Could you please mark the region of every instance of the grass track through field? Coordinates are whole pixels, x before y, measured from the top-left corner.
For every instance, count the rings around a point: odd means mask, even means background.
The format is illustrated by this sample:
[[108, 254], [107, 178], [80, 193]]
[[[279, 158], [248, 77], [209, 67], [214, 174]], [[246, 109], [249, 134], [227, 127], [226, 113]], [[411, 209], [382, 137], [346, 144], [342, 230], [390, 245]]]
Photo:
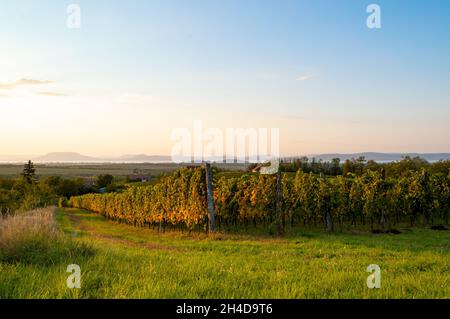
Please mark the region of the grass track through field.
[[121, 245], [132, 248], [153, 249], [163, 250], [170, 251], [179, 250], [175, 247], [162, 245], [155, 243], [139, 241], [134, 241], [123, 237], [119, 235], [115, 235], [99, 231], [99, 229], [89, 225], [85, 222], [80, 214], [75, 214], [67, 211], [67, 216], [75, 229], [84, 233], [90, 237], [97, 239], [107, 244], [114, 245]]

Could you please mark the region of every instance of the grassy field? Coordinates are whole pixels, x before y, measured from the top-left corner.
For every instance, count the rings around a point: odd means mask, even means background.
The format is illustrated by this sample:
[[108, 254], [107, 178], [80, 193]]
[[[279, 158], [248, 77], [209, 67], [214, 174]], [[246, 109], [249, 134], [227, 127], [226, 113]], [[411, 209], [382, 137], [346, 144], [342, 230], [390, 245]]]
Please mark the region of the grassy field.
[[[157, 176], [163, 173], [169, 173], [185, 165], [181, 165], [170, 163], [100, 163], [98, 164], [35, 164], [36, 169], [36, 173], [39, 177], [48, 176], [58, 176], [72, 178], [78, 177], [87, 178], [91, 178], [103, 174], [110, 174], [120, 179], [133, 175], [134, 170], [139, 170], [143, 174], [153, 176]], [[23, 172], [23, 164], [0, 164], [0, 178], [17, 178]], [[248, 165], [242, 164], [216, 164], [217, 167], [221, 168], [225, 168], [233, 174], [233, 171], [241, 170], [245, 170]]]
[[[7, 298], [450, 298], [450, 232], [421, 229], [404, 230], [401, 235], [382, 235], [342, 233], [329, 235], [319, 231], [294, 231], [282, 239], [258, 235], [230, 235], [218, 234], [212, 237], [197, 233], [190, 234], [172, 233], [159, 234], [151, 229], [140, 229], [106, 220], [102, 217], [91, 213], [72, 209], [56, 210], [56, 221], [63, 233], [49, 239], [42, 239], [43, 243], [33, 239], [23, 239], [20, 248], [8, 247], [8, 241], [0, 235], [0, 298]], [[66, 269], [69, 264], [79, 264], [82, 272], [82, 289], [68, 289], [66, 285], [67, 276]], [[366, 283], [367, 276], [366, 267], [371, 264], [378, 264], [382, 270], [382, 289], [368, 289]]]
[[[153, 175], [157, 175], [170, 172], [178, 168], [178, 165], [169, 163], [165, 164], [141, 163], [143, 164], [132, 163], [126, 164], [128, 163], [107, 163], [103, 164], [35, 164], [37, 176], [46, 176], [77, 177], [87, 178], [97, 176], [103, 174], [110, 174], [119, 178], [124, 178], [127, 176], [132, 175], [135, 169], [139, 170], [144, 174]], [[17, 178], [22, 172], [23, 168], [23, 164], [0, 164], [0, 177], [9, 178]]]

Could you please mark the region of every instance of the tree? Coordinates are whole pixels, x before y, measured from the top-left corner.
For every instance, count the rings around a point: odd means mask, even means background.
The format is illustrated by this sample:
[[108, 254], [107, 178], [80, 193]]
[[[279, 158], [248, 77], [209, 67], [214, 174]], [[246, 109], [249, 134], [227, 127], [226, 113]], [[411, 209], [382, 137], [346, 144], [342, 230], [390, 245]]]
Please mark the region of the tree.
[[36, 181], [36, 177], [35, 173], [36, 171], [34, 167], [34, 165], [30, 159], [26, 165], [25, 163], [24, 168], [22, 174], [21, 174], [27, 183], [31, 184], [35, 182]]
[[363, 173], [366, 161], [364, 156], [362, 156], [356, 159], [353, 158], [350, 160], [347, 159], [343, 165], [342, 169], [344, 177], [345, 176], [346, 176], [350, 173], [352, 173], [360, 177]]
[[365, 170], [380, 171], [381, 171], [381, 167], [383, 166], [377, 163], [377, 162], [373, 160], [368, 160], [365, 166]]
[[342, 173], [342, 170], [340, 162], [341, 161], [340, 158], [333, 158], [330, 164], [330, 175], [336, 176]]
[[96, 184], [98, 188], [104, 188], [110, 185], [114, 182], [114, 176], [108, 174], [106, 175], [100, 175], [97, 177], [97, 181]]

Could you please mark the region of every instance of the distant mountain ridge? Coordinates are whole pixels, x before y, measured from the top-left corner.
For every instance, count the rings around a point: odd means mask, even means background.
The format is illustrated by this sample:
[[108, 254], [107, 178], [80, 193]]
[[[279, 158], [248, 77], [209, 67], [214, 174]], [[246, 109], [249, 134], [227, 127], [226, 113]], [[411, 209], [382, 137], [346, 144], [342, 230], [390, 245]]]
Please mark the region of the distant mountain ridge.
[[33, 161], [38, 162], [60, 162], [62, 163], [67, 162], [71, 162], [75, 163], [80, 162], [82, 163], [87, 162], [171, 162], [171, 156], [149, 155], [144, 154], [132, 155], [125, 155], [118, 157], [95, 157], [83, 155], [75, 152], [52, 152], [40, 157], [32, 158]]

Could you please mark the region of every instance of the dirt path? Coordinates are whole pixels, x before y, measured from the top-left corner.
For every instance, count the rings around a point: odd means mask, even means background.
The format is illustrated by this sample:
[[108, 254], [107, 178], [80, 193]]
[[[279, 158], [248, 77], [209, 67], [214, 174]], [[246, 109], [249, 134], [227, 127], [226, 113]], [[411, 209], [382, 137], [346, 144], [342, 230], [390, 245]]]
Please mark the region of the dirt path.
[[91, 237], [112, 245], [121, 245], [132, 248], [141, 248], [149, 250], [181, 251], [189, 250], [186, 248], [182, 248], [171, 246], [164, 245], [157, 243], [146, 242], [144, 243], [140, 243], [127, 239], [118, 237], [113, 235], [100, 232], [95, 228], [86, 224], [81, 217], [74, 214], [66, 211], [65, 213], [68, 217], [73, 226], [78, 230], [81, 231]]

